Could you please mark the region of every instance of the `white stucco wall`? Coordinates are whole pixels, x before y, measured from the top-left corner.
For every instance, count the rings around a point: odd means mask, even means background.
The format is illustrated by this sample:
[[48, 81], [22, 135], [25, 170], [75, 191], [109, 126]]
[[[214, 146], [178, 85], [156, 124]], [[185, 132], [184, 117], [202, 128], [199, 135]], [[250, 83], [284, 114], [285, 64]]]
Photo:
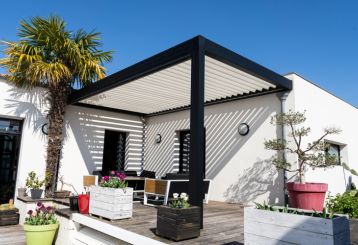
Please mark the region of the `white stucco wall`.
[[[324, 128], [331, 127], [339, 127], [342, 131], [340, 134], [327, 136], [327, 140], [344, 146], [341, 150], [342, 161], [348, 164], [351, 168], [358, 169], [358, 141], [357, 139], [358, 131], [357, 127], [358, 123], [358, 109], [322, 89], [310, 82], [295, 74], [290, 74], [285, 76], [293, 81], [293, 89], [287, 103], [289, 108], [298, 111], [306, 111], [307, 120], [305, 126], [311, 127], [311, 132], [303, 143], [311, 142], [321, 136]], [[311, 182], [323, 182], [329, 184], [329, 191], [333, 194], [345, 192], [350, 173], [344, 170], [342, 166], [336, 166], [325, 170], [321, 169], [309, 170], [306, 174], [306, 181]], [[352, 176], [353, 182], [358, 183], [358, 178]]]
[[143, 126], [140, 118], [137, 116], [92, 109], [78, 106], [68, 106], [66, 110], [66, 136], [64, 142], [62, 154], [61, 165], [59, 174], [64, 176], [66, 182], [70, 182], [76, 187], [77, 191], [83, 191], [82, 184], [82, 175], [92, 174], [92, 170], [101, 170], [102, 166], [104, 135], [105, 129], [124, 132], [128, 133], [127, 137], [126, 164], [126, 169], [139, 171], [141, 170], [142, 148], [142, 130]]
[[[104, 133], [104, 129], [127, 132], [126, 169], [140, 171], [141, 167], [142, 141], [142, 123], [139, 117], [130, 115], [111, 112], [75, 106], [68, 106], [66, 110], [65, 121], [65, 135], [60, 166], [60, 175], [65, 175], [65, 182], [72, 183], [79, 192], [83, 191], [82, 184], [82, 179], [83, 175], [91, 174], [93, 170], [100, 170], [102, 165], [102, 160]], [[44, 177], [45, 167], [47, 137], [41, 131], [41, 126], [47, 122], [46, 115], [47, 106], [44, 101], [45, 93], [44, 89], [36, 88], [29, 91], [15, 87], [3, 79], [0, 79], [0, 117], [23, 120], [23, 126], [21, 140], [16, 187], [24, 186], [27, 175], [30, 171], [34, 171]], [[71, 190], [68, 186], [64, 188]]]
[[46, 122], [46, 118], [44, 117], [47, 107], [42, 99], [45, 92], [43, 89], [36, 88], [29, 92], [23, 89], [16, 88], [3, 79], [0, 78], [0, 117], [23, 120], [21, 143], [19, 155], [17, 179], [17, 187], [25, 187], [25, 182], [28, 172], [32, 171], [32, 170], [38, 173], [44, 173], [45, 165], [45, 157], [46, 149], [45, 147], [47, 139], [41, 132], [41, 126]]
[[[278, 129], [270, 125], [270, 117], [280, 111], [280, 103], [276, 95], [272, 94], [211, 106], [205, 108], [206, 146], [206, 178], [213, 180], [210, 195], [210, 200], [247, 203], [255, 200], [260, 201], [283, 202], [283, 176], [276, 171], [268, 161], [273, 153], [264, 149], [263, 139], [277, 137]], [[178, 172], [179, 154], [178, 130], [189, 129], [189, 110], [160, 116], [150, 117], [147, 121], [146, 148], [145, 153], [144, 169], [156, 171], [158, 176], [165, 175], [166, 172]], [[243, 122], [250, 124], [250, 133], [246, 136], [240, 136], [237, 131], [238, 125]], [[162, 134], [162, 142], [158, 144], [154, 142], [154, 138], [157, 133]]]

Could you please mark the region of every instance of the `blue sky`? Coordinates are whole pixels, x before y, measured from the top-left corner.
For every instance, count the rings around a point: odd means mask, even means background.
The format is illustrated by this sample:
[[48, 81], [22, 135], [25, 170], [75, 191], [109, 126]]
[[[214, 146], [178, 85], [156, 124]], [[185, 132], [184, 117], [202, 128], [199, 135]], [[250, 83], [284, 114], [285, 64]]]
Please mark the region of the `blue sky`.
[[113, 63], [105, 65], [110, 74], [179, 43], [200, 34], [281, 74], [294, 71], [354, 105], [358, 106], [358, 17], [358, 1], [353, 0], [341, 1], [282, 0], [220, 1], [209, 0], [203, 1], [176, 0], [168, 1], [146, 1], [72, 0], [50, 1], [46, 0], [26, 1], [5, 1], [1, 3], [0, 26], [0, 40], [16, 40], [16, 29], [20, 20], [39, 15], [46, 16], [53, 14], [62, 16], [68, 24], [69, 29], [75, 30], [81, 27], [87, 30], [96, 30], [103, 33], [103, 49], [115, 51]]

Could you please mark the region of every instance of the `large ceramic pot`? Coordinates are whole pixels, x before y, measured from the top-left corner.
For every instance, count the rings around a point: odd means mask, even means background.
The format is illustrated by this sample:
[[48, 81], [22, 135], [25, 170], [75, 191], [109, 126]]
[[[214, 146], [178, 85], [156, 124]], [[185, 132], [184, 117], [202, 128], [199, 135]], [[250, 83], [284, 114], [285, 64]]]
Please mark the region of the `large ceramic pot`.
[[289, 197], [290, 207], [309, 210], [322, 211], [324, 204], [325, 196], [328, 189], [328, 184], [322, 183], [305, 183], [287, 182], [287, 189], [289, 193]]
[[42, 189], [32, 189], [30, 190], [31, 194], [31, 198], [34, 199], [40, 199], [42, 195], [43, 191]]
[[40, 245], [38, 244], [45, 245], [52, 245], [56, 232], [59, 226], [58, 222], [57, 224], [43, 225], [35, 226], [37, 225], [29, 225], [25, 224], [23, 227], [26, 235], [26, 244], [29, 245]]

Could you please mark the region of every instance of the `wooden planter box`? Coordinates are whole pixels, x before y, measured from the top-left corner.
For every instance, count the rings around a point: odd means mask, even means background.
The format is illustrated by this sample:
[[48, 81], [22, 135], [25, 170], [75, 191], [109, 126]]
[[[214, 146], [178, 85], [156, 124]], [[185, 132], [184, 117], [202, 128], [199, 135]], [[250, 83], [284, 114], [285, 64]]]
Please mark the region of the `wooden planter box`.
[[200, 208], [195, 206], [184, 209], [176, 209], [165, 206], [159, 206], [157, 212], [157, 229], [156, 231], [158, 235], [177, 241], [186, 239], [193, 238], [200, 236]]
[[133, 188], [127, 188], [123, 189], [109, 188], [97, 186], [91, 186], [90, 191], [90, 198], [89, 213], [95, 215], [112, 220], [123, 219], [132, 217], [133, 199]]
[[350, 240], [349, 222], [346, 216], [339, 216], [332, 219], [325, 219], [317, 217], [313, 217], [302, 215], [290, 214], [256, 209], [248, 206], [244, 211], [244, 235], [245, 245], [253, 244], [258, 245], [263, 244], [267, 245], [280, 244], [303, 244], [308, 245], [312, 244], [319, 245], [350, 245]]
[[7, 210], [1, 210], [0, 213], [0, 226], [11, 225], [15, 225], [19, 224], [19, 216], [18, 209], [14, 208], [15, 209]]

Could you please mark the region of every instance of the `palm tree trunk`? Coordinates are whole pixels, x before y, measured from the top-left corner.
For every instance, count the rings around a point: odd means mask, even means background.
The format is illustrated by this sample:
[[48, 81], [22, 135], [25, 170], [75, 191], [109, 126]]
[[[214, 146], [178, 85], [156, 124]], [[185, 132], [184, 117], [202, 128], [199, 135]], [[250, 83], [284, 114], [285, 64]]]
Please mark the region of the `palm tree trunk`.
[[56, 187], [57, 175], [61, 154], [63, 139], [64, 118], [65, 114], [65, 110], [67, 102], [68, 92], [68, 88], [65, 83], [60, 83], [55, 86], [51, 87], [51, 84], [49, 88], [50, 109], [48, 115], [48, 143], [47, 147], [46, 170], [47, 182], [46, 187], [46, 191], [45, 193], [47, 197], [52, 197]]

